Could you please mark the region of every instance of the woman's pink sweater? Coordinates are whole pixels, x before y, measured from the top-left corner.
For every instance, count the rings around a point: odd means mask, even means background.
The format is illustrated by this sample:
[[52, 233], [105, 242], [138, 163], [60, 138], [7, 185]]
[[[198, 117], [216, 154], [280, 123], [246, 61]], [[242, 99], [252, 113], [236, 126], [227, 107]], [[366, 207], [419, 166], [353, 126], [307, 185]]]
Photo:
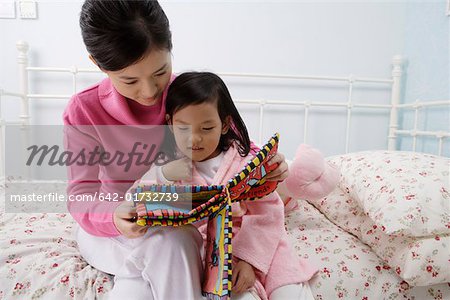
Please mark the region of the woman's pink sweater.
[[[65, 110], [63, 116], [65, 127], [65, 143], [66, 151], [72, 151], [75, 155], [81, 151], [85, 153], [99, 149], [103, 151], [113, 151], [121, 150], [124, 154], [129, 153], [133, 145], [141, 146], [145, 143], [154, 146], [159, 149], [164, 136], [161, 126], [143, 126], [147, 125], [165, 125], [165, 102], [167, 94], [167, 88], [163, 93], [162, 100], [151, 106], [144, 106], [134, 101], [127, 99], [117, 92], [108, 77], [97, 84], [76, 94], [72, 97]], [[108, 237], [120, 235], [113, 221], [113, 214], [118, 205], [120, 205], [128, 188], [148, 170], [150, 166], [144, 164], [140, 165], [135, 163], [128, 169], [118, 163], [103, 164], [95, 163], [89, 165], [86, 159], [82, 165], [73, 164], [68, 167], [69, 182], [67, 191], [69, 195], [81, 197], [85, 196], [95, 197], [94, 201], [68, 201], [68, 208], [71, 214], [84, 230], [92, 235]]]

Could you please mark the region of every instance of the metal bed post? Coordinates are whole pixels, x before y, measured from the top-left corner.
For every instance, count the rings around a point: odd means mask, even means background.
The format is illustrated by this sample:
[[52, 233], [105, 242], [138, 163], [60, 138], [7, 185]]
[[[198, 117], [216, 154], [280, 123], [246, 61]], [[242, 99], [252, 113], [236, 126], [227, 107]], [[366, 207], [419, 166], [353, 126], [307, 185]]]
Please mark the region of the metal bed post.
[[258, 141], [259, 145], [262, 145], [263, 143], [263, 133], [264, 127], [263, 129], [264, 123], [264, 111], [266, 104], [266, 99], [265, 101], [264, 99], [259, 102], [260, 107], [259, 110], [259, 128]]
[[398, 106], [400, 103], [400, 99], [401, 85], [403, 70], [403, 61], [404, 63], [403, 57], [399, 55], [395, 55], [393, 58], [392, 79], [393, 79], [391, 96], [391, 108], [389, 125], [388, 146], [388, 150], [393, 151], [391, 150], [396, 150], [396, 142], [398, 123]]
[[345, 153], [347, 154], [349, 151], [350, 131], [352, 112], [353, 106], [354, 108], [352, 101], [353, 101], [352, 97], [353, 89], [353, 85], [355, 81], [354, 76], [351, 74], [348, 79], [349, 86], [348, 89], [347, 111], [346, 129], [345, 146]]
[[303, 139], [303, 143], [307, 144], [308, 124], [309, 111], [310, 109], [312, 104], [311, 101], [307, 100], [304, 105], [304, 128], [303, 135], [304, 133]]
[[29, 47], [27, 43], [23, 41], [18, 41], [16, 44], [19, 53], [18, 56], [19, 75], [20, 81], [20, 94], [22, 95], [21, 108], [21, 113], [19, 117], [22, 121], [22, 125], [28, 125], [30, 116], [29, 115], [29, 110], [28, 87], [28, 69], [27, 71], [28, 63], [28, 51]]
[[[23, 145], [28, 145], [30, 138], [30, 134], [29, 121], [30, 117], [29, 113], [28, 82], [28, 51], [29, 47], [27, 43], [23, 41], [18, 41], [16, 44], [19, 53], [18, 56], [18, 60], [20, 87], [19, 85], [20, 91], [19, 92], [21, 95], [21, 109], [19, 117], [20, 121], [22, 140]], [[29, 180], [31, 177], [31, 170], [24, 165], [23, 170], [24, 179]], [[24, 148], [23, 150], [22, 156], [25, 162], [26, 160], [27, 154]]]

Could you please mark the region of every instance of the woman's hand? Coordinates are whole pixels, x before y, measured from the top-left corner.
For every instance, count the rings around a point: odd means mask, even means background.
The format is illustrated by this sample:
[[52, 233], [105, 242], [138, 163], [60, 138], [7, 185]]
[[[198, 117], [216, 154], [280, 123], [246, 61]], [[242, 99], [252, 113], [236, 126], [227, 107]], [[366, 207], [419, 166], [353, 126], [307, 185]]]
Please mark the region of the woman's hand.
[[278, 167], [267, 174], [267, 180], [272, 181], [282, 181], [287, 178], [289, 174], [288, 165], [285, 160], [285, 156], [278, 152], [268, 161], [269, 166], [274, 164], [278, 164]]
[[190, 158], [186, 157], [180, 159], [172, 161], [168, 163], [162, 167], [162, 171], [163, 175], [167, 180], [172, 181], [188, 180], [192, 178], [192, 162]]
[[254, 286], [256, 280], [256, 276], [252, 266], [248, 263], [244, 261], [239, 260], [237, 264], [233, 267], [232, 282], [232, 292], [239, 294], [246, 291]]
[[137, 213], [132, 201], [122, 201], [124, 202], [115, 209], [113, 216], [113, 221], [115, 225], [118, 230], [124, 237], [129, 238], [136, 238], [144, 235], [148, 228], [147, 226], [143, 227], [144, 226], [137, 225], [133, 218], [137, 217]]

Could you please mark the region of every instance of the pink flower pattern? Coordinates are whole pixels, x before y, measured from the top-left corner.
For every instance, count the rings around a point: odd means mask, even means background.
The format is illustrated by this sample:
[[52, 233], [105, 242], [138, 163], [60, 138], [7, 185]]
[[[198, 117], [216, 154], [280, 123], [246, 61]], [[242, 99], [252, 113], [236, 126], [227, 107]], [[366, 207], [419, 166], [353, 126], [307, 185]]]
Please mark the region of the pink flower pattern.
[[[306, 201], [298, 200], [299, 206], [286, 216], [286, 224], [288, 233], [295, 250], [302, 258], [307, 258], [318, 267], [319, 271], [309, 282], [315, 299], [407, 299], [450, 299], [450, 284], [446, 283], [424, 286], [413, 286], [409, 284], [396, 274], [396, 270], [387, 265], [370, 247], [351, 233], [347, 232], [341, 227], [334, 224], [312, 205]], [[317, 252], [315, 248], [323, 249]], [[306, 241], [303, 236], [307, 236]]]
[[76, 242], [71, 234], [76, 223], [69, 214], [52, 214], [48, 213], [24, 214], [5, 213], [4, 204], [4, 199], [0, 199], [2, 205], [0, 209], [0, 228], [2, 236], [0, 243], [0, 300], [5, 299], [107, 299], [107, 293], [112, 289], [112, 276], [97, 270], [87, 264], [79, 254]]
[[429, 154], [397, 151], [365, 151], [332, 157], [327, 159], [339, 167], [341, 172], [340, 188], [348, 194], [378, 226], [384, 226], [384, 231], [388, 234], [396, 235], [401, 234], [408, 236], [423, 237], [434, 235], [450, 234], [450, 192], [449, 194], [450, 159]]

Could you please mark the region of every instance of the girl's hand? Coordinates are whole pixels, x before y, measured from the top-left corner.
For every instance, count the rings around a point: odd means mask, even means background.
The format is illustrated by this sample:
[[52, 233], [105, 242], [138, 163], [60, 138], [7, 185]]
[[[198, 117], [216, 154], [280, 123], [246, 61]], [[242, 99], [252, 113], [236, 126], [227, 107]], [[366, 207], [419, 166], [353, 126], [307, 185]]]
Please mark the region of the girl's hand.
[[240, 260], [233, 268], [232, 281], [232, 292], [239, 294], [246, 291], [254, 286], [256, 280], [256, 276], [252, 266], [248, 263], [244, 261]]
[[146, 226], [144, 227], [136, 224], [133, 218], [137, 217], [137, 213], [132, 201], [122, 201], [124, 202], [115, 209], [113, 216], [113, 221], [115, 225], [118, 230], [124, 237], [129, 238], [136, 238], [144, 235], [149, 227]]
[[268, 161], [269, 166], [274, 164], [278, 164], [278, 167], [267, 174], [267, 180], [272, 181], [282, 181], [287, 178], [289, 174], [288, 165], [285, 161], [285, 156], [278, 152]]
[[190, 158], [186, 157], [179, 159], [168, 163], [162, 167], [162, 171], [163, 175], [167, 180], [172, 181], [188, 180], [192, 178], [192, 162]]

